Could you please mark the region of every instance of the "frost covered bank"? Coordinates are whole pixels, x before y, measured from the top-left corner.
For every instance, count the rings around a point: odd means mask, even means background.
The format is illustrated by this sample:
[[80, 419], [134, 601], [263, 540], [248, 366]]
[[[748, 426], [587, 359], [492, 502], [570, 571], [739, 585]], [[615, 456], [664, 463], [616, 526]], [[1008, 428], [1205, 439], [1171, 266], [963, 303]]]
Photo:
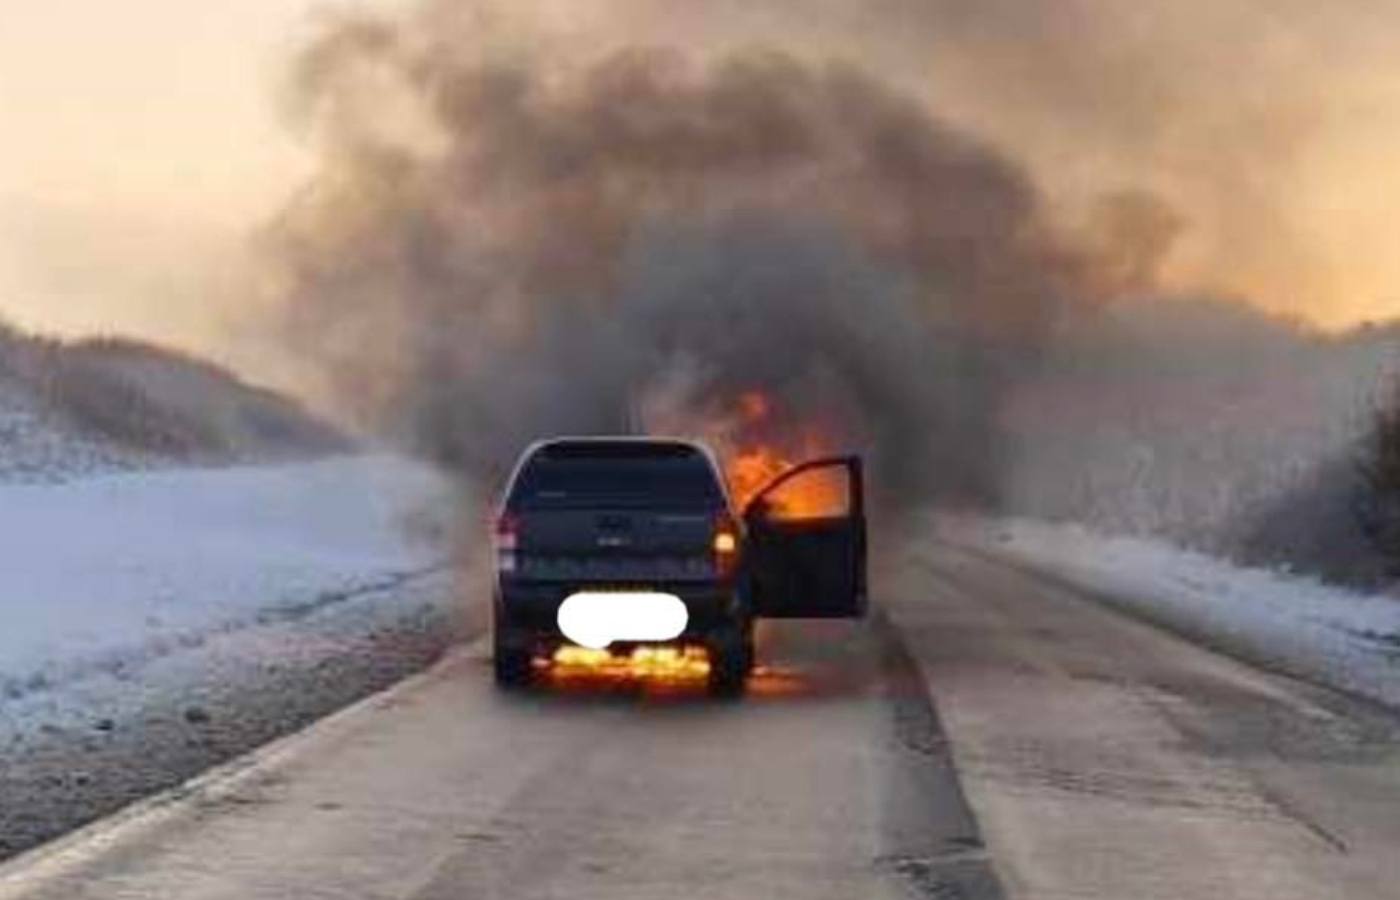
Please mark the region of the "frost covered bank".
[[468, 612], [447, 572], [440, 516], [458, 497], [430, 469], [393, 457], [359, 457], [278, 466], [130, 473], [50, 485], [0, 485], [0, 675], [0, 858], [166, 787], [332, 711], [427, 664], [463, 629]]

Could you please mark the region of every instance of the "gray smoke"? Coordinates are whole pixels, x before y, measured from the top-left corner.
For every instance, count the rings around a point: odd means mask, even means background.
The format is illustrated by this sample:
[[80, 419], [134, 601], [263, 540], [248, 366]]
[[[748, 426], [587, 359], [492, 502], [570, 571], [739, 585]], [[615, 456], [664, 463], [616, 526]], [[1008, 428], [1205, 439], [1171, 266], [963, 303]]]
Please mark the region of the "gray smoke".
[[[440, 29], [444, 5], [407, 20], [344, 19], [334, 23], [302, 57], [292, 109], [323, 143], [324, 166], [270, 232], [288, 334], [339, 404], [370, 425], [406, 436], [422, 451], [478, 479], [495, 479], [527, 441], [552, 434], [685, 429], [738, 449], [761, 441], [797, 453], [813, 433], [827, 449], [857, 448], [872, 454], [879, 487], [899, 498], [995, 499], [998, 481], [997, 411], [1006, 390], [1034, 364], [1046, 333], [1104, 274], [1050, 233], [1037, 191], [1016, 164], [864, 71], [757, 48], [696, 58], [670, 49], [627, 47], [564, 55], [499, 38], [486, 19]], [[757, 390], [770, 399], [771, 415], [755, 421], [735, 416], [741, 398]], [[1139, 243], [1161, 241], [1169, 225], [1125, 205], [1149, 233]], [[1112, 265], [1139, 279], [1152, 260], [1119, 255]]]

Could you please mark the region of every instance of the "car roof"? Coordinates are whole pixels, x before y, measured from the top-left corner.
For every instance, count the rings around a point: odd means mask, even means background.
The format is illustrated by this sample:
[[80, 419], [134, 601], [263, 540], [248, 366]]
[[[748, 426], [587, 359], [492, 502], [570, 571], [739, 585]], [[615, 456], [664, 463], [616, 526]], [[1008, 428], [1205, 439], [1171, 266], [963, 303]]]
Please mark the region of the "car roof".
[[714, 457], [709, 448], [697, 441], [678, 438], [638, 436], [581, 436], [554, 438], [533, 443], [523, 454], [526, 458], [542, 453], [548, 456], [614, 456], [626, 458], [673, 457], [699, 455], [714, 461]]
[[663, 454], [669, 448], [671, 452], [682, 451], [687, 455], [694, 453], [706, 460], [716, 476], [718, 486], [726, 506], [732, 508], [733, 500], [729, 492], [729, 485], [717, 456], [707, 445], [697, 440], [673, 437], [617, 435], [613, 436], [569, 436], [538, 440], [527, 446], [520, 456], [500, 495], [499, 505], [503, 505], [525, 465], [542, 451], [573, 448], [606, 453], [607, 447], [619, 451], [651, 448]]

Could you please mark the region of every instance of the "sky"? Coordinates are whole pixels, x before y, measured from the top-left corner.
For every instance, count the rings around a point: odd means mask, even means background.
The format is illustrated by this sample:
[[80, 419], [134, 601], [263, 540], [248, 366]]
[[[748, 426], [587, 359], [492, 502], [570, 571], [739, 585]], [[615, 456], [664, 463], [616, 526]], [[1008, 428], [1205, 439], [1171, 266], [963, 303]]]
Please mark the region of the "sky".
[[305, 176], [312, 162], [278, 108], [279, 77], [312, 20], [307, 0], [246, 0], [194, 3], [183, 0], [126, 0], [119, 4], [86, 0], [0, 0], [0, 272], [0, 315], [28, 327], [68, 334], [119, 331], [203, 346], [215, 341], [212, 296], [237, 289], [243, 239]]
[[[1124, 187], [1151, 190], [1181, 215], [1185, 233], [1165, 271], [1175, 288], [1216, 290], [1332, 328], [1400, 314], [1400, 258], [1392, 238], [1400, 227], [1400, 3], [1377, 0], [1334, 5], [1288, 0], [1146, 1], [1128, 4], [1103, 0], [927, 0], [707, 2], [520, 0], [511, 5], [570, 35], [708, 44], [777, 37], [821, 54], [853, 55], [1026, 162], [1047, 194], [1067, 196], [1066, 219], [1081, 217], [1095, 191]], [[228, 358], [248, 355], [228, 333], [226, 318], [254, 277], [244, 254], [248, 236], [271, 217], [315, 168], [314, 152], [290, 123], [281, 98], [287, 67], [330, 4], [313, 0], [127, 0], [120, 4], [87, 0], [0, 0], [0, 316], [31, 328], [63, 334], [129, 332]], [[391, 0], [357, 5], [387, 9]]]

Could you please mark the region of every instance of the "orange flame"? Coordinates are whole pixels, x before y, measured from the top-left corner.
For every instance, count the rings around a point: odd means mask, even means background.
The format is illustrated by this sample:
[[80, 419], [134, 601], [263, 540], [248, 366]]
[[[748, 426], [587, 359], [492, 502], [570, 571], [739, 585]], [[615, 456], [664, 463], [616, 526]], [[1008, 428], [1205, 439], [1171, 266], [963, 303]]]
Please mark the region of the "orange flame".
[[759, 446], [733, 455], [726, 463], [726, 473], [734, 499], [741, 508], [745, 506], [771, 481], [794, 465], [774, 448], [769, 446]]
[[[743, 438], [727, 455], [725, 466], [732, 496], [742, 510], [771, 482], [802, 461], [828, 453], [829, 443], [815, 430], [809, 429], [793, 442], [800, 452], [796, 460], [778, 447], [768, 442], [745, 445]], [[840, 516], [847, 510], [850, 490], [841, 471], [822, 469], [792, 479], [768, 497], [768, 516], [781, 519], [807, 519]], [[740, 432], [769, 431], [766, 425], [773, 416], [774, 402], [759, 390], [741, 394], [737, 402]]]
[[758, 391], [749, 391], [739, 397], [739, 407], [741, 415], [746, 422], [753, 423], [762, 421], [768, 418], [771, 411], [771, 404], [766, 395]]
[[549, 658], [535, 660], [536, 668], [546, 671], [555, 683], [574, 681], [625, 683], [642, 682], [653, 684], [685, 684], [703, 680], [709, 675], [710, 661], [704, 647], [684, 645], [639, 646], [624, 654], [605, 649], [597, 650], [566, 644], [557, 648]]

